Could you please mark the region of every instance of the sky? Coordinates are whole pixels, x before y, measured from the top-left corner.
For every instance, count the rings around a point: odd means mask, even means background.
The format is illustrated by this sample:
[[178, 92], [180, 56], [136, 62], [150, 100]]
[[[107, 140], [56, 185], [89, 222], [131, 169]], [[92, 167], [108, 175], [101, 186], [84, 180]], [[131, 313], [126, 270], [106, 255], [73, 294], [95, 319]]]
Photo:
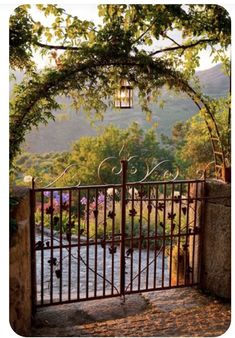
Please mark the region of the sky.
[[[102, 19], [98, 15], [97, 4], [61, 4], [58, 6], [64, 8], [66, 12], [73, 15], [78, 15], [79, 19], [93, 21], [97, 25], [102, 23]], [[200, 66], [196, 68], [197, 71], [202, 70], [208, 69], [216, 65], [216, 63], [212, 63], [212, 59], [210, 56], [210, 50], [208, 47], [207, 50], [202, 51], [199, 55], [200, 55]], [[45, 18], [44, 16], [33, 4], [30, 12], [35, 21], [41, 21], [41, 23], [46, 25], [50, 25], [51, 21], [51, 17]], [[47, 60], [38, 53], [35, 54], [35, 60], [39, 68], [43, 68], [45, 66], [45, 62], [49, 62], [48, 58]], [[180, 34], [176, 31], [172, 31], [171, 37], [177, 41], [180, 41]], [[158, 46], [163, 47], [169, 45], [169, 41], [165, 41], [161, 40], [163, 41], [158, 42]]]

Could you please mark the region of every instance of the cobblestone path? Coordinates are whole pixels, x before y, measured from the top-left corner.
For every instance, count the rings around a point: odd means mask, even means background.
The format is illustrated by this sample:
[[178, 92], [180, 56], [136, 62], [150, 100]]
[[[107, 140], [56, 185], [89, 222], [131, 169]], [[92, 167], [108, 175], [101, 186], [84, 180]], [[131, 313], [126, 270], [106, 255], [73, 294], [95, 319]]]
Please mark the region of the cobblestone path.
[[212, 337], [221, 335], [227, 330], [230, 324], [230, 305], [212, 297], [203, 294], [195, 288], [182, 288], [156, 292], [144, 293], [141, 295], [132, 295], [127, 297], [125, 304], [122, 305], [119, 298], [108, 299], [96, 301], [92, 301], [39, 309], [36, 316], [32, 336], [80, 336], [100, 337], [104, 336], [111, 337], [126, 336], [133, 337], [176, 337], [189, 336]]

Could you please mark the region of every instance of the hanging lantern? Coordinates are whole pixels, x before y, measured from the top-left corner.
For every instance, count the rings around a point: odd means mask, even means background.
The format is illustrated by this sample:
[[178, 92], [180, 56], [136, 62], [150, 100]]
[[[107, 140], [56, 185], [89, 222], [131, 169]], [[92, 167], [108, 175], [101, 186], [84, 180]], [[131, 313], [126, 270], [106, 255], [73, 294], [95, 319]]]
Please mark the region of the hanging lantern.
[[122, 108], [124, 109], [133, 107], [133, 88], [127, 80], [123, 79], [120, 81], [120, 85], [119, 89], [116, 90], [115, 97], [115, 107], [118, 108]]

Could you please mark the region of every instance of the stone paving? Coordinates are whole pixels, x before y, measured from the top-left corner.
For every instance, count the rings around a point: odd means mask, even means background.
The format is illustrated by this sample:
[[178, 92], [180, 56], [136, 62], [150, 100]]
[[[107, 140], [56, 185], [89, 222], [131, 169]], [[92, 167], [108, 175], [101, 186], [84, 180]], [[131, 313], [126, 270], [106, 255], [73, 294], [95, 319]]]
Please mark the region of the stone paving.
[[69, 304], [39, 309], [36, 315], [34, 325], [32, 332], [32, 336], [74, 336], [81, 337], [85, 336], [94, 337], [116, 337], [120, 336], [129, 337], [179, 337], [188, 336], [213, 337], [218, 336], [226, 332], [230, 324], [230, 304], [210, 296], [204, 294], [195, 288], [181, 288], [154, 292], [144, 293], [140, 295], [136, 294], [128, 296], [125, 303], [121, 302], [120, 298], [105, 299], [80, 303]]
[[[106, 295], [111, 295], [112, 291], [111, 282], [113, 278], [114, 284], [114, 293], [120, 289], [120, 250], [117, 246], [115, 255], [111, 256], [107, 246], [104, 250], [99, 244], [97, 247], [91, 245], [88, 248], [82, 245], [78, 253], [78, 247], [71, 247], [70, 255], [67, 248], [53, 250], [53, 257], [56, 261], [55, 267], [53, 265], [52, 282], [51, 281], [51, 264], [47, 263], [52, 261], [51, 250], [37, 251], [36, 255], [37, 299], [41, 300], [41, 284], [43, 284], [43, 293], [44, 301], [47, 302], [50, 298], [50, 285], [52, 283], [54, 301], [59, 299], [60, 282], [61, 283], [62, 297], [63, 301], [68, 300], [68, 287], [70, 278], [71, 294], [71, 299], [78, 299], [78, 293], [80, 298], [85, 298], [86, 286], [88, 282], [89, 288], [89, 297], [94, 297], [95, 281], [94, 267], [95, 265], [95, 249], [97, 254], [96, 263], [97, 267], [96, 284], [97, 295], [103, 295], [103, 275], [105, 278], [105, 287]], [[127, 292], [130, 288], [131, 280], [131, 257], [132, 259], [132, 284], [133, 290], [138, 290], [138, 279], [139, 271], [142, 271], [140, 277], [140, 289], [144, 289], [148, 282], [148, 288], [159, 287], [161, 286], [162, 277], [163, 255], [157, 251], [142, 249], [140, 254], [140, 250], [135, 250], [130, 257], [126, 259], [126, 275], [125, 279], [127, 287]], [[164, 259], [164, 283], [165, 287], [169, 286], [169, 277], [168, 258], [165, 254]], [[56, 270], [60, 268], [59, 260], [62, 260], [62, 273], [60, 279], [56, 278]], [[50, 237], [49, 232], [44, 232], [44, 241], [50, 243]], [[53, 241], [54, 246], [58, 245], [58, 236], [54, 236]], [[37, 231], [36, 241], [41, 240], [41, 234]], [[43, 261], [43, 280], [41, 280], [42, 264]], [[63, 245], [67, 245], [66, 239], [62, 240]], [[87, 260], [87, 249], [89, 249], [89, 260]], [[69, 278], [69, 265], [71, 266], [71, 274]], [[87, 266], [89, 275], [87, 282]], [[106, 264], [104, 275], [104, 260]], [[77, 244], [77, 237], [73, 243]], [[141, 265], [139, 265], [139, 260], [141, 256]], [[79, 280], [79, 293], [78, 290], [78, 278]], [[153, 284], [156, 277], [156, 285]], [[78, 266], [79, 268], [79, 279], [78, 276]], [[113, 276], [112, 278], [112, 266], [113, 268]], [[81, 259], [77, 259], [80, 255]]]

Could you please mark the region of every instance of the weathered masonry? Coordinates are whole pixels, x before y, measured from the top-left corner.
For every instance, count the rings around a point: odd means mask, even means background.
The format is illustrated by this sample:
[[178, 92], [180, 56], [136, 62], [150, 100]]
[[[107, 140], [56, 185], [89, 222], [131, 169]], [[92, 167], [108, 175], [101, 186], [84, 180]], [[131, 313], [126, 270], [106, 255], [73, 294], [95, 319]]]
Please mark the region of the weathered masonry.
[[231, 299], [231, 184], [226, 184], [220, 181], [212, 180], [206, 182], [205, 189], [207, 200], [205, 207], [205, 214], [203, 234], [202, 253], [201, 287], [206, 290], [220, 297], [227, 299]]

